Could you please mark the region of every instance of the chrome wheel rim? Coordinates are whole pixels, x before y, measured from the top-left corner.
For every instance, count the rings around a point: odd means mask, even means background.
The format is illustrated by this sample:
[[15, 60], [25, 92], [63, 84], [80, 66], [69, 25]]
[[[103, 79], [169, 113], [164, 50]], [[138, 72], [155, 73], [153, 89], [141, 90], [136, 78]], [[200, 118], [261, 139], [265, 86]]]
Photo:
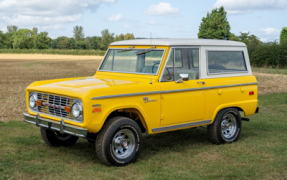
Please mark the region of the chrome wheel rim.
[[222, 136], [226, 138], [231, 138], [236, 133], [237, 125], [236, 119], [235, 115], [231, 113], [228, 113], [224, 115], [221, 122], [221, 128]]
[[124, 159], [130, 156], [134, 150], [135, 148], [135, 137], [132, 131], [128, 129], [123, 129], [119, 131], [118, 131], [113, 138], [112, 143], [112, 152], [116, 158], [120, 159]]

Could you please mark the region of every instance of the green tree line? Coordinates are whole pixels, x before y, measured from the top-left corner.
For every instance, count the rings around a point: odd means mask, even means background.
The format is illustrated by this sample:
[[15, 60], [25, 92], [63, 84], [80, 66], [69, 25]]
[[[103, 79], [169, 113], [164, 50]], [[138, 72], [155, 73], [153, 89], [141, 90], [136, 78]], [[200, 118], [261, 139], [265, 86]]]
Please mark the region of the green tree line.
[[213, 9], [210, 13], [208, 12], [206, 17], [203, 17], [201, 23], [199, 27], [198, 38], [203, 39], [221, 39], [237, 41], [243, 42], [247, 45], [250, 61], [253, 66], [262, 67], [287, 67], [287, 27], [283, 27], [280, 36], [280, 42], [276, 40], [268, 42], [262, 42], [258, 37], [254, 35], [249, 33], [240, 32], [240, 35], [237, 36], [229, 31], [231, 28], [227, 19], [227, 13], [222, 5], [222, 7]]
[[57, 49], [61, 49], [65, 50], [70, 49], [76, 49], [83, 50], [87, 49], [92, 50], [105, 50], [108, 48], [109, 44], [115, 41], [124, 40], [134, 39], [134, 35], [131, 33], [116, 35], [114, 38], [114, 33], [110, 33], [108, 29], [101, 31], [101, 36], [92, 36], [84, 37], [84, 31], [82, 26], [74, 26], [73, 31], [74, 36], [70, 38], [65, 36], [61, 36], [55, 39], [51, 39], [46, 31], [38, 33], [38, 28], [34, 27], [32, 30], [28, 29], [18, 29], [17, 26], [12, 25], [7, 27], [7, 33], [0, 32], [0, 49]]

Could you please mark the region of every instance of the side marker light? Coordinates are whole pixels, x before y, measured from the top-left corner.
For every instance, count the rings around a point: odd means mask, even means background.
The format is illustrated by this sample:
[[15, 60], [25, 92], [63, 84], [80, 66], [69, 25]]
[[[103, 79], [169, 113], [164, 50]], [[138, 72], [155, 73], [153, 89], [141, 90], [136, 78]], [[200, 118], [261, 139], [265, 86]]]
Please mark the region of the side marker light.
[[101, 107], [93, 107], [92, 110], [93, 113], [97, 113], [101, 112]]

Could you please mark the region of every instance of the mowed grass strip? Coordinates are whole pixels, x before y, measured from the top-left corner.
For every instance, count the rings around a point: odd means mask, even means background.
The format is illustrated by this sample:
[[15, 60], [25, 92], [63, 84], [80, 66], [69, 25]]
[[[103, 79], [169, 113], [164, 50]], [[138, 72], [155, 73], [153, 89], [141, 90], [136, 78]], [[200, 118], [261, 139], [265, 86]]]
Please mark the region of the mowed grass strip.
[[24, 61], [24, 60], [33, 62], [34, 61], [72, 61], [91, 60], [95, 60], [100, 61], [105, 57], [103, 56], [84, 56], [66, 55], [57, 55], [39, 54], [0, 54], [0, 64], [3, 60], [4, 62], [11, 61], [16, 61], [15, 64], [18, 61]]
[[252, 71], [258, 73], [274, 74], [282, 74], [287, 75], [287, 68], [266, 68], [252, 67]]
[[102, 56], [104, 55], [106, 51], [104, 50], [97, 50], [91, 49], [87, 50], [75, 49], [38, 49], [0, 49], [0, 54], [54, 54], [71, 55], [98, 55]]
[[23, 122], [15, 121], [5, 122], [0, 122], [0, 179], [287, 179], [287, 135], [286, 131], [287, 127], [287, 93], [281, 93], [277, 94], [268, 94], [259, 96], [260, 113], [250, 116], [250, 122], [243, 122], [242, 132], [238, 141], [232, 144], [214, 145], [207, 140], [206, 128], [197, 128], [152, 135], [144, 134], [144, 144], [143, 149], [136, 163], [123, 167], [108, 167], [100, 163], [95, 154], [95, 147], [84, 139], [80, 139], [73, 147], [65, 147], [55, 148], [47, 146], [41, 138], [39, 128]]

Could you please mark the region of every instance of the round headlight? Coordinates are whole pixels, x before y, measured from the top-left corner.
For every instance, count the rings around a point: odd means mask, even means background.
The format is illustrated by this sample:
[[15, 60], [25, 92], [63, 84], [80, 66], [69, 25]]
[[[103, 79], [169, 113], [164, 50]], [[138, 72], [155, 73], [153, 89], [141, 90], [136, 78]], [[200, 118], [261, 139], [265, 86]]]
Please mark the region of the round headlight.
[[32, 94], [29, 98], [29, 105], [31, 108], [35, 108], [36, 106], [36, 104], [37, 98], [35, 94], [33, 96]]
[[74, 103], [72, 107], [72, 113], [75, 118], [81, 117], [80, 116], [82, 113], [82, 105], [79, 103]]

